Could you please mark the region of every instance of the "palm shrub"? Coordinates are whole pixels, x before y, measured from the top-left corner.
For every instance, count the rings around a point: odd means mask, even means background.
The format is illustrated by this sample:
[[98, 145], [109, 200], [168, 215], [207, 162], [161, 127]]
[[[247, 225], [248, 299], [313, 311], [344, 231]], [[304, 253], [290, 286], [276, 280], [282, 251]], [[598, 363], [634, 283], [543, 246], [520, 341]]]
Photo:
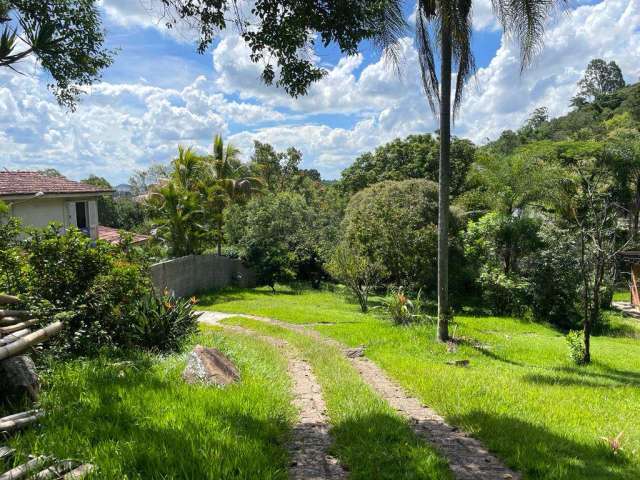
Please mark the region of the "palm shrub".
[[402, 287], [398, 287], [391, 289], [389, 298], [384, 300], [384, 305], [391, 318], [396, 325], [405, 325], [423, 319], [422, 306], [421, 291], [418, 291], [416, 298], [412, 301]]
[[191, 334], [197, 332], [197, 320], [199, 315], [194, 311], [195, 299], [178, 299], [166, 293], [158, 297], [151, 292], [136, 301], [132, 317], [132, 330], [131, 339], [136, 346], [153, 351], [163, 352], [179, 350]]

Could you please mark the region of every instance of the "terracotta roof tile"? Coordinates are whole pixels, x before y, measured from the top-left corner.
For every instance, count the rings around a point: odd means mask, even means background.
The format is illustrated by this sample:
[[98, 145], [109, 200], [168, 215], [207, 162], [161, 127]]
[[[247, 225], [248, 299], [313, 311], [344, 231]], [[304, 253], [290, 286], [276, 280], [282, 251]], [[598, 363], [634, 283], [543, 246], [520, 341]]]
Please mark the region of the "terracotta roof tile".
[[33, 195], [39, 192], [47, 194], [84, 193], [110, 193], [112, 190], [94, 186], [70, 180], [64, 177], [48, 176], [38, 172], [26, 171], [0, 171], [0, 197], [12, 195]]
[[[98, 238], [113, 244], [117, 244], [121, 242], [121, 237], [119, 232], [117, 229], [100, 225], [98, 227]], [[136, 244], [144, 242], [151, 238], [150, 236], [137, 234], [133, 234], [132, 243]]]

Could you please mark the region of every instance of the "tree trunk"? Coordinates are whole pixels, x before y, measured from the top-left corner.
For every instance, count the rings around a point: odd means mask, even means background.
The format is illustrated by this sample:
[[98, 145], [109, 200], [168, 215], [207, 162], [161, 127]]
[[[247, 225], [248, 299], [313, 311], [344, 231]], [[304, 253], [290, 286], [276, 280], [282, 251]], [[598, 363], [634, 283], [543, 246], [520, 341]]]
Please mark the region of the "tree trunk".
[[633, 221], [632, 236], [635, 237], [638, 232], [640, 212], [640, 175], [636, 178], [635, 193], [635, 197], [633, 213]]
[[220, 221], [218, 222], [217, 249], [217, 256], [221, 256], [222, 233], [222, 222]]
[[448, 242], [449, 204], [450, 152], [451, 93], [451, 62], [452, 52], [451, 47], [450, 28], [446, 20], [442, 24], [441, 41], [441, 77], [440, 106], [440, 147], [439, 170], [438, 221], [438, 315], [437, 340], [444, 342], [449, 339], [448, 326], [450, 313], [449, 309], [448, 288], [448, 269], [449, 259]]

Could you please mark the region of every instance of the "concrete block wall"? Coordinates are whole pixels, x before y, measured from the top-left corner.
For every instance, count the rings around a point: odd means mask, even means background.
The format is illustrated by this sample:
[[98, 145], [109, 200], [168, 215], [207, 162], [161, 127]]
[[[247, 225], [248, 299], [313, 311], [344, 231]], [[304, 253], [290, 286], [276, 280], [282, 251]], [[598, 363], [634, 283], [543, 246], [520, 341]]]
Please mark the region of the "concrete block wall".
[[226, 287], [232, 285], [248, 288], [256, 285], [256, 278], [254, 273], [239, 260], [215, 255], [190, 255], [154, 264], [150, 270], [153, 284], [157, 293], [166, 290], [178, 297], [185, 297], [209, 290]]

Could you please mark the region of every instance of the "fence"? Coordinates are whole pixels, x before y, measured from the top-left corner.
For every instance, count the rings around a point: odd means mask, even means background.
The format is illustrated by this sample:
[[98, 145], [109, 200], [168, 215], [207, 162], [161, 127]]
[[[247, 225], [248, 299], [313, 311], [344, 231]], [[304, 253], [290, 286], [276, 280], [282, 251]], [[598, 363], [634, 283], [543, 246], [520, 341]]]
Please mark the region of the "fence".
[[151, 268], [151, 278], [156, 291], [160, 292], [166, 289], [174, 295], [180, 297], [189, 296], [212, 289], [222, 288], [231, 285], [243, 287], [253, 287], [256, 283], [255, 274], [239, 260], [217, 255], [190, 255], [154, 264]]

